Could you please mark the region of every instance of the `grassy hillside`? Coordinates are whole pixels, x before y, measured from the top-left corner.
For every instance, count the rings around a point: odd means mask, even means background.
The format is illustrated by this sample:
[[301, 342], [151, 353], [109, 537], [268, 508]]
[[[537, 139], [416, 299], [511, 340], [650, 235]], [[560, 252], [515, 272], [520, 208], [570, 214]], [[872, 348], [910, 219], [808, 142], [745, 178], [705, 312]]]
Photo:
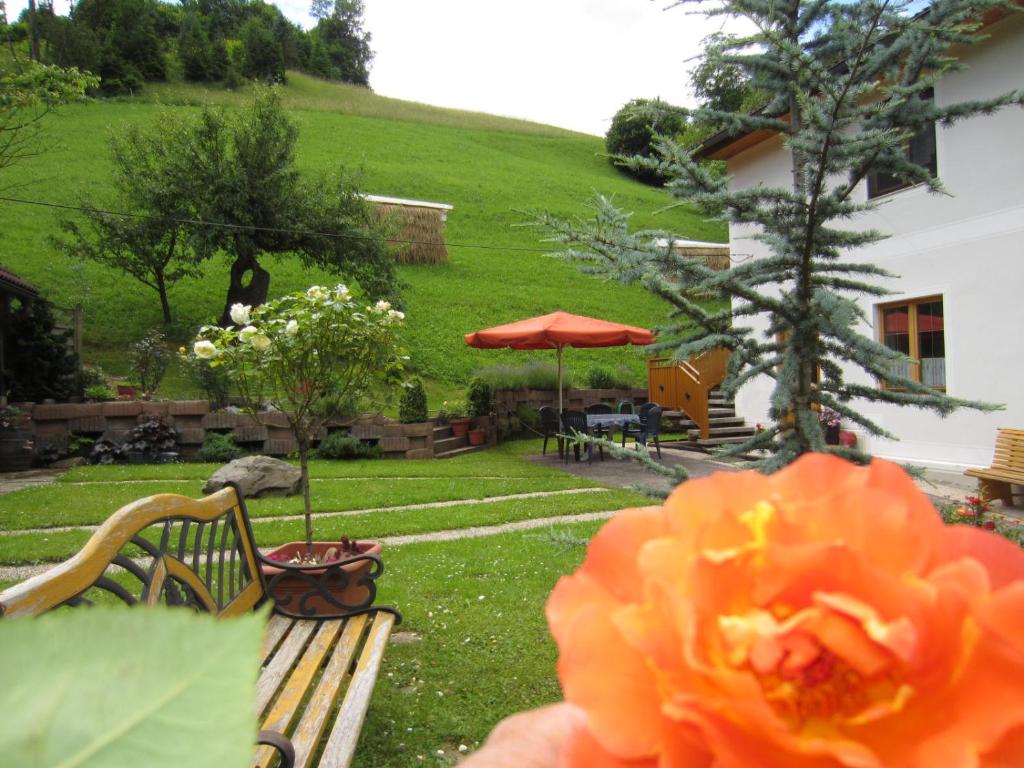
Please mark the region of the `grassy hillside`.
[[[539, 353], [480, 351], [465, 347], [461, 335], [475, 329], [560, 309], [648, 327], [663, 321], [667, 305], [642, 291], [580, 275], [573, 266], [539, 253], [512, 250], [542, 248], [535, 233], [519, 225], [529, 220], [529, 211], [544, 209], [566, 216], [587, 215], [586, 203], [595, 191], [613, 195], [624, 209], [636, 211], [635, 225], [667, 227], [694, 239], [722, 239], [725, 229], [679, 208], [657, 216], [651, 213], [668, 201], [663, 194], [630, 181], [607, 165], [601, 139], [530, 123], [403, 102], [294, 74], [285, 90], [286, 105], [300, 128], [299, 163], [306, 172], [342, 163], [362, 171], [361, 189], [371, 193], [454, 204], [445, 233], [450, 246], [450, 264], [401, 268], [408, 322], [406, 341], [414, 365], [425, 377], [446, 382], [464, 381], [476, 367], [499, 362], [519, 362]], [[0, 202], [0, 259], [61, 305], [86, 304], [86, 357], [117, 373], [125, 371], [123, 346], [160, 322], [156, 294], [124, 276], [96, 265], [71, 263], [51, 245], [60, 211]], [[11, 168], [0, 181], [7, 194], [59, 204], [103, 203], [109, 193], [108, 136], [130, 124], [152, 125], [205, 100], [227, 106], [243, 103], [247, 95], [178, 85], [147, 87], [145, 99], [91, 103], [69, 107], [53, 118], [51, 136], [57, 140], [55, 149]], [[182, 342], [220, 310], [226, 286], [226, 261], [211, 262], [202, 279], [181, 283], [170, 292], [175, 321], [171, 336]], [[266, 262], [272, 274], [272, 296], [338, 277], [304, 269], [286, 259]], [[636, 350], [571, 351], [566, 362], [580, 374], [592, 365], [613, 365], [627, 360], [639, 373], [642, 359]]]

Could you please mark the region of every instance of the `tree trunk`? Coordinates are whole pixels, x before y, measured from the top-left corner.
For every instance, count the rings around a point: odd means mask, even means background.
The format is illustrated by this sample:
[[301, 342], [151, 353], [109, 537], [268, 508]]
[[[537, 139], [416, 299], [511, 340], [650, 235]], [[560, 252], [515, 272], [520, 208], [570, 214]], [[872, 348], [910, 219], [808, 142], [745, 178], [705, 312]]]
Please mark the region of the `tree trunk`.
[[40, 57], [38, 27], [36, 0], [28, 0], [29, 9], [28, 20], [30, 44], [30, 59], [36, 62], [40, 62]]
[[304, 439], [299, 442], [301, 481], [304, 503], [305, 537], [306, 537], [307, 553], [311, 555], [313, 550], [313, 534], [311, 510], [311, 501], [309, 483], [309, 470], [308, 466], [309, 450], [310, 443]]
[[[254, 306], [265, 303], [268, 295], [270, 280], [270, 274], [260, 266], [255, 255], [251, 254], [239, 254], [231, 266], [230, 275], [230, 282], [225, 305], [221, 319], [221, 325], [227, 326], [231, 324], [230, 315], [230, 307], [236, 303]], [[246, 280], [247, 274], [252, 276]]]
[[156, 275], [157, 290], [159, 295], [164, 325], [170, 325], [172, 321], [171, 313], [167, 293], [165, 277], [162, 271], [158, 271]]

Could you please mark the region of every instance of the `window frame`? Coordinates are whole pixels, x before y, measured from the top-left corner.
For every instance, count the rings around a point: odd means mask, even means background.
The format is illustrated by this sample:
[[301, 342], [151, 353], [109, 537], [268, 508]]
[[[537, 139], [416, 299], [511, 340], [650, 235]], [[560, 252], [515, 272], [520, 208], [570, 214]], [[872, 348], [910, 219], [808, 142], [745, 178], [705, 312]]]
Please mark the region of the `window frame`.
[[[908, 160], [927, 168], [933, 176], [938, 176], [939, 139], [936, 121], [931, 121], [907, 141], [904, 147], [904, 153]], [[865, 175], [867, 200], [875, 200], [908, 189], [920, 186], [920, 184], [904, 180], [897, 181], [894, 186], [890, 186], [881, 190], [877, 189], [878, 179], [882, 172], [878, 171], [872, 171]], [[911, 151], [918, 139], [923, 136], [927, 131], [931, 137], [932, 154], [930, 160], [927, 164], [915, 161], [911, 155]], [[935, 97], [934, 90], [930, 88], [926, 93], [928, 99], [933, 102]]]
[[[903, 299], [875, 305], [876, 334], [878, 343], [885, 345], [885, 328], [884, 315], [886, 310], [902, 307], [908, 307], [908, 357], [910, 361], [910, 370], [913, 375], [907, 377], [921, 384], [922, 380], [922, 365], [920, 355], [920, 339], [918, 329], [918, 306], [938, 302], [942, 304], [943, 332], [943, 347], [946, 343], [946, 302], [943, 294], [932, 294], [924, 296]], [[895, 391], [905, 391], [904, 388], [887, 383], [883, 378], [878, 381], [880, 389]], [[930, 388], [940, 392], [946, 392], [948, 384], [941, 386], [930, 386]], [[943, 361], [947, 360], [949, 355], [943, 355]], [[948, 380], [944, 375], [944, 380]]]

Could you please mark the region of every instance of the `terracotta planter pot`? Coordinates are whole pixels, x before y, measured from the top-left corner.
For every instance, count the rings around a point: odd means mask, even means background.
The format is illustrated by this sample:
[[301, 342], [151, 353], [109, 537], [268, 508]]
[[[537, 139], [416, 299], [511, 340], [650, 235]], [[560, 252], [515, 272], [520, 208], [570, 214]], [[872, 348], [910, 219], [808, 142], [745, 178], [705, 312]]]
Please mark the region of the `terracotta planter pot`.
[[454, 418], [450, 420], [449, 425], [452, 430], [453, 436], [458, 437], [463, 437], [467, 436], [472, 420], [468, 418]]
[[[374, 566], [374, 562], [365, 560], [340, 567], [349, 577], [345, 579], [328, 574], [326, 579], [319, 581], [330, 568], [316, 568], [300, 571], [263, 564], [260, 568], [267, 583], [268, 593], [280, 607], [292, 613], [310, 616], [335, 615], [350, 610], [368, 606], [374, 597], [370, 586], [357, 584]], [[306, 552], [306, 542], [291, 542], [272, 549], [266, 556], [283, 555], [287, 559]], [[380, 556], [383, 546], [378, 542], [359, 542], [356, 546], [361, 554]], [[312, 543], [314, 554], [321, 555], [330, 548], [339, 546], [338, 541], [316, 542]], [[316, 593], [321, 585], [337, 604]], [[280, 573], [284, 575], [274, 580]]]
[[467, 436], [468, 436], [469, 444], [475, 446], [483, 445], [486, 439], [486, 431], [483, 429], [473, 429], [468, 431]]

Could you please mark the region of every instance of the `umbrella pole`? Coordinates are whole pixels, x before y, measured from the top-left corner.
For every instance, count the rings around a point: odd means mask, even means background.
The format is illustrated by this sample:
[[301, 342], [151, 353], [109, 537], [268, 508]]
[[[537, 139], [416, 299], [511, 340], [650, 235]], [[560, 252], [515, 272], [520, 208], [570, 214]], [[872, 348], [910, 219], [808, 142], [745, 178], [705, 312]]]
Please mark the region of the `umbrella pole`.
[[559, 397], [559, 416], [561, 416], [563, 409], [563, 388], [562, 384], [563, 376], [562, 358], [563, 352], [563, 345], [558, 345], [557, 350], [557, 373]]

